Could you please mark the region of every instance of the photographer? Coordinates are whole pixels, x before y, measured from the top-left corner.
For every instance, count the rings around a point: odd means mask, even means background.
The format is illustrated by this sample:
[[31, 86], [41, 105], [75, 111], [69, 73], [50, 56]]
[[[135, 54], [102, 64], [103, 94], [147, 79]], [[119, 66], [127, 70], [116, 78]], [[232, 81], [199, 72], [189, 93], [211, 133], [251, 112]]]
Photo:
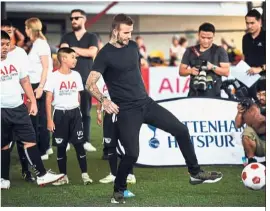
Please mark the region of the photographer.
[[199, 28], [198, 36], [199, 40], [199, 45], [194, 46], [187, 49], [183, 56], [179, 70], [180, 76], [191, 76], [190, 86], [190, 90], [188, 96], [199, 96], [216, 97], [220, 97], [220, 88], [222, 84], [221, 76], [229, 76], [229, 67], [230, 67], [228, 55], [226, 51], [223, 48], [213, 44], [213, 40], [215, 33], [215, 28], [212, 24], [208, 23], [203, 23]]
[[242, 142], [244, 149], [246, 155], [248, 159], [248, 163], [257, 162], [254, 156], [260, 157], [264, 157], [266, 152], [266, 79], [262, 79], [258, 81], [256, 88], [258, 101], [259, 102], [251, 104], [247, 100], [243, 100], [239, 103], [237, 108], [238, 112], [235, 119], [236, 127], [239, 128], [245, 124], [247, 125], [243, 132], [242, 137]]

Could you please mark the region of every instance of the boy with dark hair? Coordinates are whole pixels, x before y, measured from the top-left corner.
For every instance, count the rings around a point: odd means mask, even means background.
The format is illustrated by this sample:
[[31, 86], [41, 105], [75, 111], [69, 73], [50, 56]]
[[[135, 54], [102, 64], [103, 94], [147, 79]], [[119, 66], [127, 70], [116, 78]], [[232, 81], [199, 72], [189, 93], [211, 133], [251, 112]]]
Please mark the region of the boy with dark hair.
[[[46, 110], [48, 122], [47, 125], [48, 130], [53, 133], [53, 145], [57, 147], [57, 159], [59, 170], [61, 173], [65, 175], [62, 179], [52, 184], [57, 186], [60, 185], [68, 184], [69, 182], [67, 175], [66, 161], [67, 163], [66, 149], [68, 142], [72, 143], [76, 151], [77, 157], [82, 173], [82, 179], [85, 185], [89, 184], [93, 182], [89, 177], [87, 170], [86, 154], [83, 146], [84, 142], [83, 135], [83, 128], [82, 117], [80, 109], [80, 92], [83, 88], [82, 78], [78, 72], [70, 69], [75, 67], [77, 62], [76, 53], [73, 49], [66, 47], [59, 49], [57, 56], [60, 63], [60, 67], [58, 71], [53, 72], [51, 76], [48, 79], [45, 86], [46, 94]], [[52, 116], [51, 106], [55, 107]]]
[[[22, 168], [22, 176], [25, 181], [30, 182], [34, 182], [35, 180], [28, 168], [28, 163], [24, 150], [24, 146], [18, 139], [16, 134], [13, 134], [13, 138], [10, 139], [14, 140], [10, 146], [10, 150], [12, 150], [13, 146], [14, 146], [13, 143], [17, 143], [17, 149], [20, 161]], [[31, 68], [28, 57], [24, 49], [21, 48], [15, 45], [16, 44], [11, 42], [10, 45], [10, 50], [8, 54], [8, 57], [21, 59], [21, 61], [24, 61], [25, 66], [28, 71]], [[1, 21], [1, 30], [5, 31], [10, 37], [14, 37], [14, 29], [11, 22], [10, 21], [5, 19]], [[21, 93], [24, 94], [24, 92], [21, 88]]]
[[[49, 171], [47, 173], [43, 164], [37, 147], [35, 138], [36, 138], [35, 132], [29, 115], [37, 115], [37, 106], [35, 97], [30, 82], [27, 69], [23, 60], [12, 56], [7, 56], [10, 49], [10, 37], [6, 32], [1, 30], [1, 189], [9, 189], [10, 187], [9, 175], [10, 161], [10, 150], [9, 146], [12, 134], [15, 133], [22, 142], [23, 143], [26, 156], [30, 164], [34, 169], [37, 179], [37, 184], [42, 186], [56, 181], [62, 178], [65, 175], [61, 174], [56, 175]], [[28, 112], [21, 97], [21, 86], [30, 101]]]

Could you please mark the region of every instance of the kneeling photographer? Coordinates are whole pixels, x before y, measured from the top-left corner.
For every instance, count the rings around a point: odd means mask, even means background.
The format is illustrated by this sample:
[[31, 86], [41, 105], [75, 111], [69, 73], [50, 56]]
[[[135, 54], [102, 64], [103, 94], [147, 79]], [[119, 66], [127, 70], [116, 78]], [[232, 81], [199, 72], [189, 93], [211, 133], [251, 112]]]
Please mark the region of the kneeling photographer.
[[258, 100], [255, 104], [250, 98], [245, 98], [241, 99], [239, 104], [237, 108], [238, 112], [235, 119], [236, 127], [239, 128], [246, 124], [245, 128], [242, 135], [242, 142], [246, 156], [248, 159], [248, 163], [257, 162], [254, 156], [260, 157], [264, 157], [266, 154], [266, 79], [262, 79], [257, 82], [256, 91]]
[[199, 28], [198, 36], [199, 38], [199, 45], [194, 46], [187, 49], [183, 56], [179, 70], [180, 76], [186, 76], [190, 75], [191, 77], [189, 88], [189, 92], [188, 96], [203, 96], [216, 98], [221, 96], [221, 87], [222, 83], [221, 76], [229, 76], [229, 71], [230, 65], [228, 55], [226, 51], [221, 47], [213, 44], [213, 40], [215, 33], [215, 28], [212, 24], [208, 23], [203, 23]]

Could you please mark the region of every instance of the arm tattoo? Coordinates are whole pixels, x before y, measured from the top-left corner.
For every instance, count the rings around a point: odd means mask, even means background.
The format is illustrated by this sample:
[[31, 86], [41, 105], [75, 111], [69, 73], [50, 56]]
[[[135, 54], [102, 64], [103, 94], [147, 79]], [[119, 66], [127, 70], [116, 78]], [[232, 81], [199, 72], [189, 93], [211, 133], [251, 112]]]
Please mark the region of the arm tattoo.
[[95, 71], [91, 71], [89, 76], [87, 80], [87, 82], [85, 88], [86, 88], [88, 92], [90, 92], [92, 96], [96, 98], [99, 102], [101, 102], [103, 97], [104, 97], [100, 91], [99, 90], [96, 84], [96, 83], [99, 79], [101, 75], [99, 72]]

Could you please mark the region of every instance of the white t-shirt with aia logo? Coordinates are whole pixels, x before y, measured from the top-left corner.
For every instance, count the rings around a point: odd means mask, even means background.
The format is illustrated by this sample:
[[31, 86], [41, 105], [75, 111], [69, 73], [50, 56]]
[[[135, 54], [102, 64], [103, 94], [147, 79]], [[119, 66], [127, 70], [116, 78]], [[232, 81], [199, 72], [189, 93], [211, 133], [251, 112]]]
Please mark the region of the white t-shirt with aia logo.
[[83, 90], [83, 86], [82, 79], [79, 73], [75, 71], [71, 71], [71, 73], [67, 74], [63, 74], [58, 71], [54, 71], [48, 78], [45, 85], [44, 90], [48, 91], [53, 93], [53, 99], [54, 97], [52, 104], [53, 105], [55, 109], [63, 109], [67, 110], [75, 108], [79, 106], [79, 99], [78, 101], [79, 92]]
[[28, 76], [28, 70], [29, 66], [26, 64], [28, 63], [23, 60], [22, 61], [22, 57], [15, 57], [7, 56], [6, 60], [1, 61], [1, 108], [14, 108], [19, 106], [23, 103], [21, 95], [21, 88], [20, 79], [22, 79]]
[[[21, 48], [17, 46], [13, 50], [9, 52], [7, 56], [13, 58], [14, 60], [14, 58], [18, 59], [18, 58], [22, 61], [23, 61], [25, 66], [26, 66], [28, 72], [31, 68], [31, 66], [30, 65], [28, 56], [24, 49]], [[24, 94], [24, 91], [21, 87], [21, 93]], [[28, 74], [29, 76], [29, 73]]]

